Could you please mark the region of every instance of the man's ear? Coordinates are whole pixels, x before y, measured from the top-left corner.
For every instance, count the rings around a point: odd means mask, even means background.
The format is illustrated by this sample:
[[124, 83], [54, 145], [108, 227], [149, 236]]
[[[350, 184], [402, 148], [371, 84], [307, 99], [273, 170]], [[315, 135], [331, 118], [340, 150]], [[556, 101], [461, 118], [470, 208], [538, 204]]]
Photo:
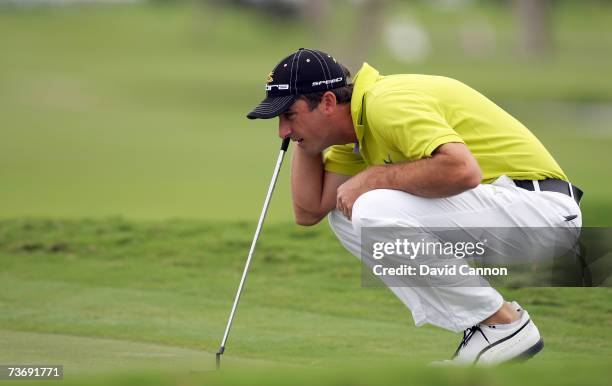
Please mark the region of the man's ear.
[[321, 102], [323, 108], [325, 113], [330, 113], [334, 111], [337, 105], [337, 100], [335, 94], [332, 92], [328, 91], [323, 94]]

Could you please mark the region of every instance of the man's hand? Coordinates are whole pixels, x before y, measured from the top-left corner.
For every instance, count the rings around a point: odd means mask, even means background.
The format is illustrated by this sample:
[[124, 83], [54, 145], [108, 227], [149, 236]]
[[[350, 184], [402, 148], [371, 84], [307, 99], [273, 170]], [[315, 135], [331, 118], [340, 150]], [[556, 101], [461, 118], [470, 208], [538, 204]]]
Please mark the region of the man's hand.
[[351, 178], [338, 187], [336, 194], [337, 194], [336, 201], [336, 208], [342, 212], [350, 221], [351, 218], [353, 205], [359, 196], [368, 191], [373, 189], [374, 187], [368, 184], [369, 177], [375, 173], [382, 171], [380, 166], [373, 166]]

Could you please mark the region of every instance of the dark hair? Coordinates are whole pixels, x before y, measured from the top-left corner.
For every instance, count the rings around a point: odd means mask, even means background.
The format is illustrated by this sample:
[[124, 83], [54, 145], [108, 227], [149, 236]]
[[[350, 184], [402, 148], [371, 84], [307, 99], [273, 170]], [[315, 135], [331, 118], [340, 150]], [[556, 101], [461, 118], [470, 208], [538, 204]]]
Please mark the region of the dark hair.
[[[350, 103], [352, 95], [353, 89], [353, 85], [352, 83], [345, 86], [324, 91], [317, 92], [304, 94], [300, 95], [299, 98], [305, 100], [310, 110], [311, 111], [318, 107], [325, 92], [329, 91], [333, 93], [336, 97], [338, 103], [343, 104]], [[344, 65], [340, 64], [344, 72], [345, 77], [348, 81], [350, 79], [351, 73]]]

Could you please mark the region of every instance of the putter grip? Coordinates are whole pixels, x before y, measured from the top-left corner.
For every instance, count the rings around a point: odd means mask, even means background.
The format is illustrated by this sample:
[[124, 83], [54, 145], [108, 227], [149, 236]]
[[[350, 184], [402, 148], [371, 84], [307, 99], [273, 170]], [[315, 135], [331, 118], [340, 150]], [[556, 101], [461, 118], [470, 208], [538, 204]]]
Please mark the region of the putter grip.
[[290, 138], [288, 137], [286, 138], [284, 138], [281, 145], [281, 150], [286, 152], [288, 149], [290, 141]]

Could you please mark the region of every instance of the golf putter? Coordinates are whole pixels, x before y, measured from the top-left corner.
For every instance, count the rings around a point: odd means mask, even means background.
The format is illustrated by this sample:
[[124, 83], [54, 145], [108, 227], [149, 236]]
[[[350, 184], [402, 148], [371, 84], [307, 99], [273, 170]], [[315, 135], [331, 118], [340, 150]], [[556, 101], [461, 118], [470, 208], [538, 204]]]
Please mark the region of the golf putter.
[[242, 275], [228, 320], [222, 341], [219, 349], [216, 355], [216, 368], [219, 369], [220, 365], [221, 356], [224, 352], [237, 307], [249, 269], [251, 261], [260, 232], [265, 218], [272, 194], [274, 190], [283, 160], [285, 154], [288, 149], [290, 138], [284, 138], [281, 145], [280, 151], [269, 187], [267, 193], [259, 220], [249, 252]]

